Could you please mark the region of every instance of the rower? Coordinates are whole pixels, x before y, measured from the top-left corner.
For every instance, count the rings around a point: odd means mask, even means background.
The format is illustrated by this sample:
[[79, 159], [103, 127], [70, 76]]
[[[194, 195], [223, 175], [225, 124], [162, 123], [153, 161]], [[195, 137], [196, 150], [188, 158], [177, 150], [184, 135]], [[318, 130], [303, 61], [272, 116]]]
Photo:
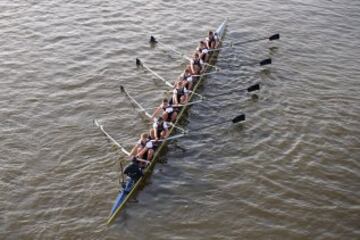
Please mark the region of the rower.
[[192, 57], [190, 64], [191, 72], [192, 75], [199, 75], [201, 73], [202, 67], [202, 60], [201, 60], [198, 52], [197, 52], [193, 55], [193, 59]]
[[208, 52], [208, 48], [205, 42], [200, 40], [199, 45], [197, 49], [198, 54], [199, 52], [200, 59], [204, 62], [208, 62], [209, 56]]
[[152, 139], [156, 141], [160, 139], [164, 139], [168, 137], [169, 133], [169, 126], [167, 122], [162, 119], [162, 117], [159, 117], [159, 119], [157, 119], [154, 121], [152, 129], [150, 131], [150, 135]]
[[181, 105], [183, 105], [187, 103], [188, 99], [188, 91], [186, 87], [187, 81], [183, 79], [181, 80], [176, 82], [175, 87], [173, 91], [172, 103], [175, 105], [183, 104]]
[[[137, 157], [133, 157], [132, 159], [132, 163], [125, 168], [124, 173], [125, 174], [132, 180], [135, 182], [137, 182], [143, 175], [142, 168], [139, 164], [139, 163], [136, 158]], [[124, 189], [127, 189], [127, 187], [124, 187]], [[131, 182], [128, 183], [131, 184]]]
[[147, 159], [145, 160], [151, 161], [154, 154], [155, 148], [155, 147], [151, 140], [150, 136], [146, 133], [142, 133], [140, 136], [140, 138], [132, 150], [130, 154], [130, 156], [135, 156], [142, 159]]
[[175, 122], [176, 120], [177, 114], [177, 110], [174, 106], [170, 105], [168, 99], [166, 98], [165, 97], [162, 101], [162, 102], [159, 107], [158, 106], [152, 116], [152, 120], [153, 119], [159, 114], [161, 110], [163, 110], [162, 115], [162, 117], [165, 121], [170, 122], [168, 121]]
[[217, 42], [217, 40], [216, 40], [215, 36], [212, 31], [209, 31], [208, 33], [208, 37], [206, 38], [206, 42], [208, 49], [212, 49], [216, 48]]
[[180, 75], [180, 79], [178, 80], [181, 80], [186, 81], [186, 85], [185, 85], [188, 90], [192, 90], [193, 84], [195, 79], [196, 78], [192, 76], [191, 71], [191, 67], [189, 64], [185, 69], [183, 73], [183, 74]]

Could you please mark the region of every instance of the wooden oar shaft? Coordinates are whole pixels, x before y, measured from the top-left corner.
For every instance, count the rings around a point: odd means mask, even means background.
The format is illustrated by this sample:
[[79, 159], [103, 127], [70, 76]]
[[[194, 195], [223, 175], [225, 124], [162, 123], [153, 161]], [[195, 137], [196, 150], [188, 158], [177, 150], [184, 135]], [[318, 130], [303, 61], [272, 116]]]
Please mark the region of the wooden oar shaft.
[[103, 125], [99, 124], [99, 123], [95, 118], [94, 122], [97, 127], [99, 127], [99, 128], [108, 139], [109, 139], [127, 155], [130, 156], [130, 153], [121, 145], [109, 134], [107, 133], [103, 127]]
[[123, 86], [120, 86], [120, 90], [126, 94], [129, 99], [130, 97], [130, 101], [131, 99], [133, 103], [143, 112], [144, 112], [145, 115], [151, 119], [152, 117], [152, 115], [147, 112], [140, 104], [141, 103], [139, 103], [127, 92]]
[[[107, 138], [111, 140], [114, 144], [120, 148], [122, 152], [123, 152], [128, 156], [132, 155], [129, 153], [131, 152], [129, 152], [119, 143], [108, 133], [104, 130], [103, 125], [99, 124], [97, 120], [94, 120], [95, 125], [99, 127], [99, 128]], [[148, 163], [150, 162], [144, 159], [141, 159], [137, 158], [138, 161]]]
[[168, 81], [162, 77], [157, 73], [154, 71], [149, 67], [143, 63], [141, 63], [143, 67], [147, 69], [148, 71], [154, 75], [159, 79], [163, 81], [164, 83], [170, 87], [174, 87], [175, 86]]
[[186, 55], [179, 51], [175, 49], [175, 48], [165, 44], [157, 40], [157, 43], [166, 48], [173, 51], [174, 52], [186, 59], [190, 61], [191, 61], [191, 58], [187, 57]]
[[[142, 107], [140, 103], [139, 103], [127, 92], [123, 86], [120, 86], [121, 91], [125, 93], [136, 106], [143, 112], [144, 112], [147, 117], [151, 119], [153, 118], [151, 114], [146, 111], [145, 108]], [[170, 122], [169, 124], [173, 127], [183, 132], [185, 131], [184, 129]]]

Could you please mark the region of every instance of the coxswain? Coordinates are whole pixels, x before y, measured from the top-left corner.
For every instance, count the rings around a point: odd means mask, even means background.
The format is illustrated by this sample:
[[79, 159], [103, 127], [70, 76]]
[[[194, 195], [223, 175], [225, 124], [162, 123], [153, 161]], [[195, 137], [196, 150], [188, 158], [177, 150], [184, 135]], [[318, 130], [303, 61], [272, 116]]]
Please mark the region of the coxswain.
[[[132, 180], [135, 182], [137, 182], [143, 175], [142, 168], [139, 163], [139, 161], [137, 161], [136, 157], [133, 157], [132, 159], [132, 163], [125, 168], [124, 173], [125, 174]], [[125, 187], [125, 189], [129, 188], [130, 187]], [[131, 182], [128, 183], [131, 184]]]
[[162, 117], [159, 117], [159, 119], [156, 119], [153, 124], [152, 129], [151, 127], [150, 134], [151, 138], [156, 141], [160, 139], [164, 139], [168, 137], [169, 133], [169, 126], [167, 122], [162, 119]]
[[208, 62], [209, 59], [208, 48], [205, 42], [204, 41], [200, 41], [198, 46], [197, 51], [199, 54], [200, 59], [204, 62]]
[[140, 138], [132, 150], [130, 154], [130, 156], [135, 156], [142, 159], [147, 159], [145, 160], [151, 161], [152, 158], [154, 154], [155, 148], [155, 146], [151, 140], [150, 136], [146, 133], [142, 133], [140, 136]]
[[216, 41], [215, 36], [212, 31], [209, 31], [208, 33], [208, 37], [206, 38], [206, 42], [208, 49], [212, 49], [216, 48], [217, 43], [217, 39]]
[[163, 98], [161, 105], [157, 107], [152, 116], [152, 120], [153, 119], [163, 110], [162, 115], [162, 117], [165, 121], [170, 122], [174, 122], [176, 121], [177, 113], [177, 108], [174, 106], [170, 105], [168, 100], [167, 98]]
[[187, 88], [186, 87], [187, 81], [183, 79], [180, 79], [182, 80], [176, 82], [175, 87], [173, 91], [172, 103], [175, 105], [179, 105], [179, 104], [183, 105], [187, 103], [188, 99], [188, 94], [189, 92]]
[[194, 52], [196, 53], [194, 54], [192, 60], [191, 58], [190, 64], [191, 74], [194, 75], [199, 75], [201, 73], [202, 67], [202, 60], [201, 60], [198, 52]]

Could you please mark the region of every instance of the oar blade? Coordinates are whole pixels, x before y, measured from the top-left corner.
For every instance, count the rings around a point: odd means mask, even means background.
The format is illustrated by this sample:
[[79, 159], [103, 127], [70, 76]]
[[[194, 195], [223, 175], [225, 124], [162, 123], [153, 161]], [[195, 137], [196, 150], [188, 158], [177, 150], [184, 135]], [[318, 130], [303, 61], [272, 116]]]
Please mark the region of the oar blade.
[[140, 59], [138, 58], [136, 58], [136, 66], [138, 67], [142, 66], [142, 63]]
[[249, 92], [251, 92], [255, 91], [260, 90], [260, 85], [259, 84], [255, 84], [247, 88], [248, 93]]
[[100, 126], [99, 122], [95, 119], [94, 118], [93, 123], [94, 125], [98, 127], [100, 127]]
[[278, 33], [276, 34], [275, 34], [269, 37], [270, 42], [271, 41], [280, 39], [280, 34]]
[[236, 124], [237, 123], [244, 121], [245, 121], [245, 114], [240, 114], [242, 115], [239, 115], [232, 119], [232, 123]]
[[260, 64], [260, 66], [268, 65], [272, 63], [272, 59], [270, 58], [262, 60], [259, 64]]
[[158, 43], [158, 42], [155, 37], [151, 35], [150, 37], [150, 41], [149, 42], [153, 44]]
[[120, 91], [123, 93], [125, 93], [125, 89], [121, 84], [120, 86]]

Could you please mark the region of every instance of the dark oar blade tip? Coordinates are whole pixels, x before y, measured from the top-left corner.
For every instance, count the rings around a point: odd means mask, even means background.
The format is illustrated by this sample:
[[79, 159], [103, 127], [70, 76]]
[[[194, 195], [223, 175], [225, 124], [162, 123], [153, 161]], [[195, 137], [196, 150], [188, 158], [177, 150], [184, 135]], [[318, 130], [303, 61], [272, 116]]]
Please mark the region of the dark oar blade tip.
[[155, 44], [153, 43], [157, 43], [157, 41], [154, 36], [151, 35], [150, 38], [150, 43]]
[[121, 84], [120, 87], [121, 92], [125, 92], [125, 90], [123, 86]]
[[280, 39], [280, 34], [278, 33], [273, 35], [268, 39], [271, 41]]
[[234, 124], [240, 122], [245, 121], [245, 114], [240, 114], [242, 115], [239, 115], [232, 119], [232, 121]]
[[255, 91], [260, 90], [260, 84], [255, 84], [247, 88], [248, 93], [249, 92], [251, 92]]
[[141, 66], [142, 64], [141, 65], [141, 60], [138, 58], [136, 58], [136, 66]]
[[266, 59], [265, 59], [260, 62], [260, 66], [268, 65], [272, 63], [272, 59], [270, 58]]

